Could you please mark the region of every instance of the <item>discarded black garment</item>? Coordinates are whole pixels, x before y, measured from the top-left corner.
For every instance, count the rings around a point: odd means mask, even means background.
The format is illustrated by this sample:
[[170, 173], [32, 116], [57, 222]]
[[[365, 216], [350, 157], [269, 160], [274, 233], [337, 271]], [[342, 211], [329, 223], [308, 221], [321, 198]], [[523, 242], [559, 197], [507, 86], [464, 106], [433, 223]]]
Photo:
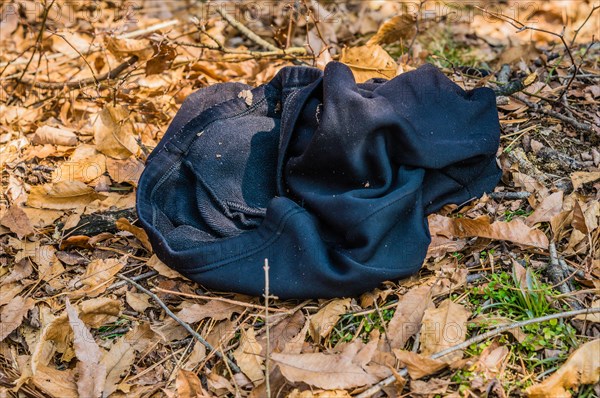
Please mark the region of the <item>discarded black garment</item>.
[[211, 289], [261, 295], [264, 287], [264, 258], [270, 259], [270, 293], [283, 298], [311, 298], [356, 295], [375, 287], [383, 281], [402, 278], [420, 270], [430, 240], [426, 215], [449, 203], [459, 204], [493, 189], [501, 175], [494, 158], [499, 144], [499, 124], [493, 91], [483, 87], [466, 93], [430, 64], [387, 81], [382, 80], [357, 85], [348, 66], [333, 62], [323, 71], [305, 67], [284, 67], [269, 83], [253, 89], [240, 83], [224, 83], [202, 89], [188, 97], [149, 160], [139, 182], [137, 203], [138, 215], [160, 260], [195, 281]]

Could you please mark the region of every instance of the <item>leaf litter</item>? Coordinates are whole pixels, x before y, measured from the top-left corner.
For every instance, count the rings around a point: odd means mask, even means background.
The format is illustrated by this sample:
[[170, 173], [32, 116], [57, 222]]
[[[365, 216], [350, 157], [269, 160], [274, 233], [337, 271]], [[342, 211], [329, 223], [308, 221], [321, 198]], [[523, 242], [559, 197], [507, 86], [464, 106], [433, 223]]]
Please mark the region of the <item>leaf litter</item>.
[[[244, 21], [245, 5], [236, 3], [236, 17], [273, 45], [291, 50], [279, 52], [243, 35], [213, 10], [196, 5], [178, 8], [172, 3], [141, 7], [123, 30], [125, 6], [101, 0], [94, 5], [98, 18], [89, 21], [84, 5], [71, 5], [77, 17], [68, 23], [50, 9], [32, 13], [8, 13], [0, 22], [0, 162], [2, 169], [0, 216], [0, 394], [60, 397], [151, 397], [276, 396], [303, 397], [396, 396], [507, 396], [513, 394], [545, 396], [599, 395], [598, 313], [586, 314], [511, 329], [455, 351], [453, 347], [499, 325], [530, 319], [532, 313], [555, 314], [575, 307], [599, 309], [600, 269], [600, 186], [598, 48], [590, 39], [598, 28], [591, 1], [567, 7], [558, 1], [536, 2], [537, 25], [526, 36], [496, 14], [498, 7], [477, 11], [471, 19], [448, 24], [431, 16], [426, 1], [408, 12], [397, 2], [331, 5], [327, 2], [300, 3], [296, 9], [274, 4], [274, 13]], [[322, 67], [332, 58], [347, 63], [359, 83], [374, 78], [390, 78], [430, 61], [465, 89], [485, 85], [502, 91], [519, 79], [528, 89], [498, 96], [503, 180], [495, 192], [460, 206], [447, 206], [428, 218], [432, 241], [422, 272], [410, 279], [388, 282], [358, 298], [300, 302], [272, 300], [267, 318], [262, 299], [205, 290], [158, 261], [143, 230], [135, 223], [135, 191], [147, 154], [155, 147], [184, 98], [199, 87], [232, 80], [257, 85], [269, 80], [281, 67], [301, 62]], [[142, 291], [118, 279], [119, 274], [131, 277], [153, 290], [166, 305], [215, 349], [210, 351]], [[564, 24], [566, 43], [577, 58], [575, 68], [559, 36]], [[241, 371], [236, 374], [218, 352], [233, 360]], [[253, 102], [251, 91], [239, 93], [249, 107]], [[210, 11], [200, 24], [188, 16]], [[436, 360], [429, 357], [445, 349], [454, 350]], [[344, 16], [333, 20], [315, 18], [316, 14]]]

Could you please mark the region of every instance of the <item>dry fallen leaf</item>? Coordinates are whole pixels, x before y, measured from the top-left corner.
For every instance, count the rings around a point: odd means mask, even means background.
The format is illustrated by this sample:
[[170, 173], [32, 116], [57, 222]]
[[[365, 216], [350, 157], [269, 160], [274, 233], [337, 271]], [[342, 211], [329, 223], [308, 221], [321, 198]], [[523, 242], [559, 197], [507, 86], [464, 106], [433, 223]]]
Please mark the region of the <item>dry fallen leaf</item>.
[[233, 313], [241, 313], [244, 308], [235, 304], [214, 300], [212, 300], [205, 304], [193, 304], [190, 306], [184, 308], [176, 314], [178, 317], [185, 322], [190, 323], [196, 323], [206, 318], [211, 318], [216, 321], [230, 318]]
[[600, 179], [600, 172], [596, 171], [597, 172], [574, 172], [571, 176], [571, 180], [573, 185], [573, 189], [576, 190], [580, 188], [584, 184], [595, 181]]
[[165, 264], [154, 254], [153, 254], [148, 261], [146, 265], [156, 271], [161, 275], [167, 278], [172, 279], [186, 279], [180, 273], [176, 271], [169, 267]]
[[339, 390], [313, 391], [310, 390], [300, 391], [298, 389], [294, 389], [286, 398], [352, 398], [348, 391], [343, 390]]
[[572, 396], [568, 389], [577, 388], [582, 385], [598, 383], [600, 376], [600, 338], [584, 344], [571, 354], [566, 362], [553, 374], [541, 383], [531, 386], [524, 391], [530, 397], [570, 397]]
[[357, 83], [361, 83], [373, 78], [385, 78], [390, 79], [396, 76], [398, 66], [392, 57], [379, 45], [365, 45], [367, 46], [352, 47], [343, 49], [340, 61], [350, 67]]
[[31, 222], [29, 218], [25, 212], [19, 205], [13, 204], [3, 216], [0, 220], [0, 224], [10, 229], [9, 230], [17, 235], [19, 239], [21, 239], [26, 236], [31, 235], [34, 231]]
[[357, 339], [354, 343], [348, 344], [342, 352], [338, 354], [315, 353], [299, 354], [271, 353], [271, 360], [277, 364], [285, 378], [291, 382], [303, 382], [320, 388], [332, 390], [335, 389], [347, 389], [377, 383], [378, 379], [364, 370], [361, 364], [354, 362], [361, 343]]
[[121, 183], [125, 182], [130, 184], [136, 186], [143, 170], [144, 170], [144, 164], [139, 160], [134, 157], [123, 160], [119, 159], [107, 158], [106, 163], [107, 170], [110, 177], [114, 182]]
[[[455, 303], [451, 300], [447, 299], [440, 304], [437, 308], [430, 308], [426, 310], [423, 317], [420, 335], [421, 349], [421, 353], [425, 356], [429, 356], [460, 343], [465, 340], [467, 331], [467, 321], [471, 313], [461, 305]], [[442, 361], [449, 363], [457, 359], [462, 358], [462, 351], [456, 351], [438, 359]]]
[[88, 265], [85, 273], [79, 281], [84, 287], [70, 293], [70, 296], [75, 297], [87, 296], [88, 297], [96, 297], [105, 291], [108, 287], [109, 283], [118, 272], [125, 266], [125, 259], [109, 259], [105, 260], [97, 258], [99, 259], [92, 260]]
[[409, 13], [403, 13], [393, 17], [381, 25], [380, 26], [376, 34], [368, 40], [367, 45], [388, 44], [402, 40], [408, 40], [410, 41], [416, 32], [416, 19], [414, 15]]
[[128, 290], [126, 293], [126, 298], [127, 304], [131, 307], [136, 311], [143, 314], [146, 309], [152, 305], [149, 302], [149, 296], [144, 293], [138, 293], [132, 292]]
[[100, 113], [94, 125], [94, 132], [95, 142], [97, 150], [106, 155], [118, 159], [126, 159], [133, 155], [137, 155], [140, 149], [133, 134], [133, 126], [126, 109], [120, 106], [116, 107], [107, 105]]
[[54, 184], [49, 184], [33, 186], [27, 200], [27, 205], [33, 207], [38, 208], [60, 210], [72, 209], [86, 205], [95, 200], [103, 197], [96, 193], [93, 188], [80, 181], [60, 181]]
[[79, 317], [75, 308], [71, 306], [68, 297], [66, 300], [66, 310], [68, 317], [69, 323], [73, 331], [74, 341], [74, 350], [78, 360], [76, 368], [78, 372], [77, 387], [80, 397], [85, 397], [96, 398], [102, 395], [107, 374], [105, 366], [100, 363], [102, 353], [89, 330]]
[[132, 39], [120, 38], [105, 36], [105, 43], [109, 51], [119, 59], [130, 56], [136, 56], [141, 60], [148, 60], [153, 55], [154, 51], [148, 39]]
[[310, 319], [310, 327], [309, 332], [314, 341], [318, 341], [322, 338], [327, 337], [337, 322], [340, 316], [345, 313], [350, 303], [350, 299], [335, 299], [322, 308], [314, 315]]
[[396, 349], [392, 350], [400, 362], [406, 367], [409, 374], [412, 379], [418, 379], [436, 373], [447, 366], [447, 363], [436, 359], [432, 359], [420, 354], [413, 352]]
[[73, 152], [67, 161], [60, 164], [53, 173], [52, 178], [52, 182], [67, 181], [80, 181], [86, 183], [92, 182], [104, 174], [106, 170], [106, 157], [97, 151], [93, 145], [80, 145]]
[[388, 326], [388, 338], [390, 342], [391, 348], [403, 348], [407, 341], [421, 329], [421, 322], [426, 309], [434, 306], [431, 295], [431, 288], [428, 286], [418, 286], [413, 288], [400, 298], [393, 316]]
[[178, 398], [209, 398], [212, 396], [205, 391], [197, 375], [193, 372], [183, 369], [179, 369], [175, 383]]
[[34, 306], [35, 302], [32, 298], [24, 298], [20, 296], [16, 296], [6, 305], [0, 310], [0, 318], [2, 326], [0, 328], [0, 341], [2, 341], [13, 331], [20, 326], [28, 311]]
[[38, 128], [32, 138], [32, 143], [41, 145], [48, 144], [68, 146], [76, 146], [78, 143], [77, 135], [72, 131], [65, 128], [57, 128], [45, 125]]
[[562, 210], [563, 202], [563, 191], [558, 191], [546, 197], [542, 201], [531, 215], [525, 221], [528, 226], [532, 226], [540, 222], [548, 222], [556, 215]]
[[152, 247], [147, 234], [142, 228], [133, 225], [125, 218], [119, 218], [115, 223], [117, 229], [124, 231], [130, 232], [141, 242], [143, 247], [150, 252], [152, 252]]
[[107, 374], [103, 389], [103, 397], [107, 397], [115, 391], [117, 390], [119, 381], [121, 380], [121, 376], [131, 367], [135, 359], [135, 353], [133, 348], [127, 341], [125, 337], [118, 339], [118, 340], [102, 358], [101, 365], [105, 367]]
[[255, 386], [261, 384], [264, 378], [263, 365], [265, 358], [261, 355], [262, 347], [257, 341], [253, 327], [250, 327], [241, 331], [241, 335], [239, 347], [234, 351], [233, 355], [238, 365], [243, 372]]

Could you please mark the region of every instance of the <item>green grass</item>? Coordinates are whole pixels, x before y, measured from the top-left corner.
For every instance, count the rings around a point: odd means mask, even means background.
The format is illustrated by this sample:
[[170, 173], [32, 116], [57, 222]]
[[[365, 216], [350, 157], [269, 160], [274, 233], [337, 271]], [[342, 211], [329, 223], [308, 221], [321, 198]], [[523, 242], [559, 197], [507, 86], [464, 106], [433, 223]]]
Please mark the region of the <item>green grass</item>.
[[387, 324], [392, 319], [395, 309], [391, 308], [380, 310], [381, 316], [376, 311], [363, 315], [346, 314], [342, 316], [332, 331], [329, 340], [332, 346], [340, 342], [348, 342], [352, 340], [357, 336], [368, 342], [370, 333], [376, 329], [383, 333], [385, 332], [384, 324]]

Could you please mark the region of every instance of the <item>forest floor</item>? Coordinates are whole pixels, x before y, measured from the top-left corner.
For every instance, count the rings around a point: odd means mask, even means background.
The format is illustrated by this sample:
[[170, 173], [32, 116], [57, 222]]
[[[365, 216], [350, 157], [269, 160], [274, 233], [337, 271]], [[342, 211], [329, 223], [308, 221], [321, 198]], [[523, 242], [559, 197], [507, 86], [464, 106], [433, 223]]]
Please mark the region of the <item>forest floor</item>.
[[[462, 3], [369, 1], [338, 3], [321, 1], [208, 3], [188, 1], [117, 1], [73, 2], [17, 0], [0, 4], [0, 320], [0, 396], [55, 397], [323, 397], [470, 396], [600, 397], [600, 43], [600, 9], [597, 1], [555, 1]], [[257, 86], [270, 80], [282, 66], [301, 64], [322, 67], [333, 59], [348, 63], [359, 82], [374, 77], [390, 78], [430, 62], [463, 88], [488, 87], [495, 89], [502, 132], [498, 159], [504, 174], [495, 192], [458, 207], [450, 205], [428, 218], [433, 241], [421, 272], [409, 279], [385, 282], [380, 288], [357, 297], [329, 300], [285, 301], [209, 291], [168, 268], [153, 253], [144, 231], [136, 225], [134, 192], [147, 155], [155, 147], [186, 96], [201, 87], [233, 80]]]

